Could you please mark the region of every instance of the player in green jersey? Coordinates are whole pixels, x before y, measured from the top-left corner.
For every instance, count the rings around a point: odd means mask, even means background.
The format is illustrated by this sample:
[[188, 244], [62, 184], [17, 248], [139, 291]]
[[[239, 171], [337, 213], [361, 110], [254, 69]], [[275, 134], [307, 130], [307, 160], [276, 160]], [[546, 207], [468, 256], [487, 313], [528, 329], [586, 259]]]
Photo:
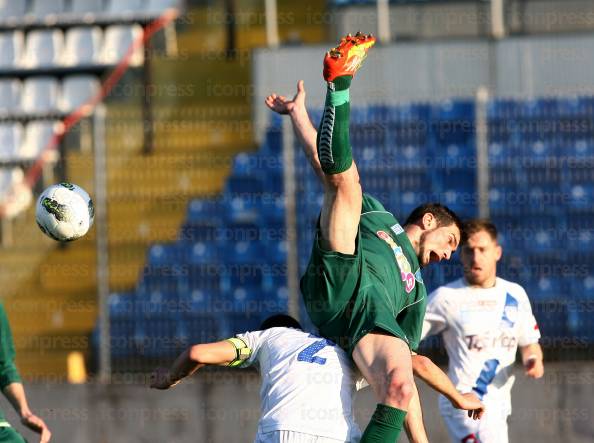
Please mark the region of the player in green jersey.
[[420, 270], [423, 266], [449, 258], [460, 242], [461, 222], [453, 212], [440, 204], [428, 204], [415, 209], [402, 226], [374, 197], [363, 194], [356, 166], [352, 159], [349, 132], [350, 101], [349, 88], [353, 76], [375, 42], [373, 36], [359, 34], [341, 39], [340, 45], [327, 53], [324, 60], [324, 76], [328, 87], [324, 111], [318, 133], [313, 127], [306, 112], [304, 84], [299, 81], [297, 94], [292, 100], [274, 94], [267, 97], [266, 104], [276, 112], [290, 115], [295, 130], [314, 169], [324, 186], [324, 200], [310, 262], [301, 282], [301, 288], [308, 313], [322, 335], [334, 340], [349, 352], [360, 371], [372, 387], [379, 402], [361, 442], [393, 442], [397, 440], [408, 410], [420, 410], [412, 368], [411, 357], [418, 345], [425, 311], [426, 293]]

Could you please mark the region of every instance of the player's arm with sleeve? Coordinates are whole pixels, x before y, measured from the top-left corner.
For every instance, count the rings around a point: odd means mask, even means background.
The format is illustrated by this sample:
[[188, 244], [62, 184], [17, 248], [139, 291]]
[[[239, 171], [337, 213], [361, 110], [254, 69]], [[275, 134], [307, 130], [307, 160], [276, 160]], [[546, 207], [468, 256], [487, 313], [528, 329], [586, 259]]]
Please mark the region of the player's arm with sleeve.
[[51, 433], [44, 421], [33, 413], [28, 404], [23, 384], [15, 364], [15, 353], [12, 335], [7, 317], [3, 307], [0, 303], [0, 388], [7, 399], [21, 418], [21, 423], [30, 429], [40, 434], [40, 442], [44, 443], [50, 441]]
[[157, 368], [153, 373], [151, 377], [151, 387], [157, 389], [169, 389], [177, 384], [186, 377], [191, 375], [201, 368], [207, 365], [228, 366], [245, 366], [249, 363], [253, 362], [257, 350], [249, 346], [249, 339], [254, 333], [246, 333], [235, 337], [217, 342], [193, 345], [178, 356], [170, 368]]
[[421, 339], [434, 335], [438, 335], [447, 329], [447, 317], [443, 290], [438, 289], [432, 292], [428, 297], [427, 306], [423, 321], [422, 333], [421, 334]]
[[543, 354], [541, 346], [538, 342], [540, 338], [540, 333], [538, 325], [533, 315], [528, 297], [524, 294], [521, 309], [521, 323], [518, 343], [525, 372], [527, 376], [537, 379], [542, 377], [544, 373]]

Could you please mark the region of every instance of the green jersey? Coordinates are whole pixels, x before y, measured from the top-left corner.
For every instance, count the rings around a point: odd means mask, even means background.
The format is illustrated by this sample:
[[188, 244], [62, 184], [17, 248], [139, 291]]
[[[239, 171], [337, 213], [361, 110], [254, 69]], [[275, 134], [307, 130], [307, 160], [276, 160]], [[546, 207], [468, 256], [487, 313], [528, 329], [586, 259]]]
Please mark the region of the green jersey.
[[[12, 335], [8, 320], [4, 308], [2, 304], [0, 304], [0, 389], [3, 390], [8, 385], [15, 382], [22, 382], [14, 362], [15, 357], [15, 353]], [[0, 424], [7, 423], [1, 411], [0, 412]]]
[[358, 341], [366, 334], [375, 331], [384, 332], [402, 339], [415, 351], [419, 344], [426, 304], [426, 290], [423, 282], [417, 257], [405, 232], [394, 216], [390, 213], [373, 197], [364, 194], [355, 254], [343, 254], [322, 249], [319, 243], [319, 226], [308, 268], [301, 280], [301, 289], [308, 313], [322, 335], [338, 343], [350, 354]]

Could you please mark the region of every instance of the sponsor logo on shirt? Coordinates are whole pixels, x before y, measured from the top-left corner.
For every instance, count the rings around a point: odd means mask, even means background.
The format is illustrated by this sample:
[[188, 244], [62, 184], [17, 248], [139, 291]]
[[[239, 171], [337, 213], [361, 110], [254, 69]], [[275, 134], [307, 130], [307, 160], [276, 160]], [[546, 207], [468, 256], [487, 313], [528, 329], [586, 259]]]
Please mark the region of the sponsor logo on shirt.
[[396, 261], [401, 272], [401, 278], [405, 285], [405, 289], [406, 293], [410, 293], [414, 288], [416, 283], [415, 276], [412, 272], [411, 266], [403, 252], [401, 247], [396, 244], [396, 242], [384, 231], [380, 230], [376, 232], [378, 237], [386, 242], [392, 249], [394, 253]]
[[397, 223], [398, 224], [392, 225], [390, 229], [394, 232], [395, 235], [399, 235], [405, 232], [401, 225]]

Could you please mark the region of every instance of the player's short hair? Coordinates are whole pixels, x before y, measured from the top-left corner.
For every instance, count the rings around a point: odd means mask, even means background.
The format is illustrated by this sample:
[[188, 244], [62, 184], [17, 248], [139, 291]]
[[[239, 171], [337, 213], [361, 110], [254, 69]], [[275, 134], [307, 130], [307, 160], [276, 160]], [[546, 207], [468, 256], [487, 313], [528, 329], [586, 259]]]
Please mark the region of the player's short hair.
[[285, 314], [275, 314], [265, 319], [260, 326], [259, 330], [264, 330], [269, 329], [275, 327], [284, 327], [298, 329], [302, 329], [301, 325], [297, 320], [290, 316]]
[[461, 233], [463, 232], [463, 225], [462, 221], [457, 214], [446, 206], [439, 203], [427, 203], [415, 208], [406, 220], [405, 225], [413, 224], [422, 219], [425, 214], [430, 213], [435, 217], [438, 227], [448, 226], [454, 224], [457, 226]]
[[496, 243], [498, 238], [498, 232], [496, 226], [490, 221], [486, 219], [477, 218], [468, 220], [463, 223], [463, 234], [461, 240], [461, 245], [467, 242], [469, 236], [479, 232], [486, 232]]

